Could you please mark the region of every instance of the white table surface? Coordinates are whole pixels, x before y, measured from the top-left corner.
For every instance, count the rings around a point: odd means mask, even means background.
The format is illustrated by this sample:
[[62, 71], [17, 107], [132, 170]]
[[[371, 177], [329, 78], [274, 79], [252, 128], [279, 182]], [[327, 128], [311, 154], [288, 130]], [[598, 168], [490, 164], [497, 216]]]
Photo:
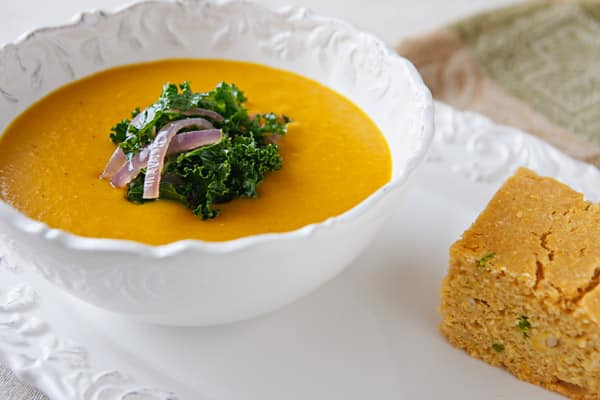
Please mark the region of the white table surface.
[[[350, 22], [363, 30], [374, 33], [393, 46], [402, 38], [427, 32], [463, 17], [482, 11], [515, 3], [517, 0], [256, 0], [263, 3], [273, 5], [296, 5], [310, 8], [321, 14], [340, 18]], [[16, 40], [21, 35], [38, 27], [56, 25], [68, 22], [81, 11], [94, 9], [113, 10], [121, 8], [135, 1], [128, 0], [0, 0], [0, 45]], [[0, 394], [4, 393], [10, 396], [8, 400], [26, 400], [37, 398], [31, 391], [25, 390], [0, 371]]]

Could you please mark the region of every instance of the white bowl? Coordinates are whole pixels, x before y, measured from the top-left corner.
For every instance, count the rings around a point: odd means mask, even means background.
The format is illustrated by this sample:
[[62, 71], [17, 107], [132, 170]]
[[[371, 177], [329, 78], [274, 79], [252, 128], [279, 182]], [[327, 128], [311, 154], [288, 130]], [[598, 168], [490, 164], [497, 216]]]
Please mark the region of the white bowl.
[[42, 96], [71, 81], [114, 66], [166, 58], [212, 58], [242, 60], [264, 64], [295, 72], [318, 81], [351, 99], [373, 119], [385, 136], [391, 148], [393, 163], [393, 180], [345, 214], [288, 233], [258, 235], [220, 243], [186, 240], [160, 246], [152, 246], [130, 241], [80, 237], [48, 226], [25, 216], [5, 203], [0, 202], [0, 249], [10, 263], [32, 266], [49, 281], [77, 298], [111, 311], [145, 321], [171, 325], [211, 325], [247, 319], [276, 309], [305, 295], [336, 275], [360, 253], [392, 212], [407, 181], [424, 159], [433, 138], [432, 98], [412, 64], [395, 54], [376, 38], [338, 20], [322, 17], [302, 8], [269, 9], [252, 3], [236, 1], [220, 3], [199, 0], [174, 2], [143, 2], [111, 15], [100, 11], [82, 14], [72, 25], [38, 30], [0, 50], [0, 131], [4, 130], [11, 120]]

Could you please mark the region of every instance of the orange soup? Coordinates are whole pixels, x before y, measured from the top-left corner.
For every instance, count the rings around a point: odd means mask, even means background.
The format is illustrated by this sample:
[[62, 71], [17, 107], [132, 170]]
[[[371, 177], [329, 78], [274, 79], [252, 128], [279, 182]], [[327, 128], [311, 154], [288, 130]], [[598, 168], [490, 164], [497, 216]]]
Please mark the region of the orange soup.
[[[50, 226], [88, 237], [126, 239], [151, 244], [163, 244], [184, 239], [223, 241], [261, 233], [290, 231], [340, 214], [352, 208], [391, 179], [391, 156], [385, 139], [371, 120], [349, 100], [316, 82], [292, 73], [255, 64], [215, 60], [169, 60], [121, 67], [105, 71], [65, 86], [34, 104], [14, 121], [0, 138], [0, 198], [25, 214]], [[181, 204], [166, 200], [137, 205], [126, 200], [123, 189], [115, 189], [99, 177], [115, 146], [107, 136], [116, 121], [129, 117], [132, 108], [149, 106], [157, 98], [164, 82], [180, 82], [190, 80], [194, 91], [209, 91], [220, 81], [233, 82], [246, 93], [249, 110], [290, 115], [294, 121], [279, 143], [283, 164], [281, 170], [269, 173], [259, 187], [257, 199], [240, 199], [217, 205], [223, 211], [216, 219], [202, 221]]]

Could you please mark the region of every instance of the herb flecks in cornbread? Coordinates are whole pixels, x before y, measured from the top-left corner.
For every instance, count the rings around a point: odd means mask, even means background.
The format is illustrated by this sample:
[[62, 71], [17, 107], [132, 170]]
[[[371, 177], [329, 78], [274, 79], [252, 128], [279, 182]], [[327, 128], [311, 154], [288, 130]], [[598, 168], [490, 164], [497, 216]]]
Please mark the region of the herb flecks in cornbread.
[[582, 195], [553, 179], [541, 177], [526, 169], [521, 169], [505, 183], [473, 225], [450, 250], [450, 269], [441, 289], [443, 321], [440, 328], [452, 344], [491, 364], [505, 367], [519, 378], [551, 389], [575, 399], [600, 399], [600, 260], [600, 207], [585, 201]]

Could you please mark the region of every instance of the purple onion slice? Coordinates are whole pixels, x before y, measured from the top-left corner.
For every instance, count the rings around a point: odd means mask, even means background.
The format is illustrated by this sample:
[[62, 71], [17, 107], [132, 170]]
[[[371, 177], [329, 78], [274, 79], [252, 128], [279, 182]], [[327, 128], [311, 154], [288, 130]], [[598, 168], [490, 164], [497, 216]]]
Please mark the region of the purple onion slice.
[[115, 174], [122, 168], [127, 161], [127, 157], [120, 147], [117, 147], [111, 156], [102, 173], [100, 176], [101, 179], [112, 179]]
[[131, 160], [125, 162], [125, 163], [117, 173], [112, 177], [111, 182], [113, 186], [118, 188], [122, 188], [126, 186], [139, 174], [142, 169], [146, 168], [147, 163], [150, 152], [150, 146], [146, 146], [139, 151]]
[[148, 107], [136, 115], [131, 121], [128, 128], [128, 133], [131, 126], [140, 129], [148, 122], [153, 120], [156, 114], [156, 110], [152, 107]]
[[[120, 147], [117, 147], [111, 156], [100, 177], [102, 179], [112, 179], [124, 166], [127, 161], [127, 157], [126, 156]], [[131, 121], [127, 129], [126, 137], [129, 137], [129, 131], [132, 126], [138, 129], [142, 128], [147, 120], [152, 120], [155, 115], [155, 111], [153, 108], [149, 107], [137, 114]]]
[[[222, 131], [214, 129], [195, 131], [186, 132], [175, 136], [170, 145], [167, 151], [167, 155], [176, 154], [203, 146], [218, 143], [222, 137]], [[150, 151], [150, 146], [146, 146], [139, 152], [135, 155], [131, 161], [126, 160], [119, 170], [115, 173], [111, 180], [111, 184], [115, 187], [122, 188], [128, 185], [143, 169], [147, 167]]]
[[177, 112], [187, 116], [194, 116], [207, 117], [215, 121], [220, 123], [224, 122], [224, 117], [217, 112], [210, 110], [202, 108], [193, 108], [186, 111], [174, 110], [168, 110], [172, 112]]
[[178, 134], [172, 139], [166, 154], [171, 155], [195, 149], [207, 145], [219, 143], [222, 138], [222, 131], [218, 129], [208, 129], [204, 130], [191, 131]]
[[195, 127], [202, 129], [209, 129], [213, 127], [210, 122], [202, 118], [191, 118], [171, 122], [162, 127], [156, 136], [154, 140], [150, 145], [150, 153], [148, 157], [144, 186], [143, 199], [157, 199], [159, 196], [159, 191], [162, 172], [165, 157], [170, 144], [172, 140], [179, 131], [183, 129]]

